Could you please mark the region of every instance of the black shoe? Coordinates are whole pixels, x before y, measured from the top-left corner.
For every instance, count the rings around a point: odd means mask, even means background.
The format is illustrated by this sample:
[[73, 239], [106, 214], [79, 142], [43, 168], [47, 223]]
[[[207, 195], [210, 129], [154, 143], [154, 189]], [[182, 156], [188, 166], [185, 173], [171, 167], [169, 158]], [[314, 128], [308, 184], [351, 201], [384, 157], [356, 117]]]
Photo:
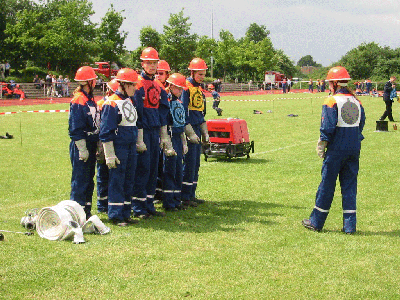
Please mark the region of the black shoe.
[[130, 218], [126, 219], [123, 221], [129, 224], [136, 224], [140, 222], [138, 220], [134, 220], [134, 219], [133, 219]]
[[388, 120], [391, 122], [397, 122], [394, 120]]
[[181, 210], [186, 210], [187, 208], [187, 206], [185, 206], [182, 204], [179, 205], [178, 206], [177, 204], [176, 209]]
[[153, 216], [148, 213], [145, 214], [134, 214], [134, 217], [141, 219], [151, 219], [152, 217]]
[[197, 203], [197, 204], [201, 204], [205, 202], [205, 200], [194, 197], [194, 198], [191, 199], [191, 201]]
[[127, 222], [115, 219], [111, 219], [110, 222], [115, 225], [118, 226], [122, 227], [126, 227], [129, 226], [129, 223]]
[[174, 207], [168, 207], [164, 209], [167, 211], [178, 211], [178, 208]]
[[322, 230], [318, 229], [313, 225], [312, 224], [310, 220], [309, 219], [305, 219], [303, 220], [302, 221], [302, 225], [308, 229], [315, 231], [319, 231], [318, 232]]
[[182, 205], [186, 207], [196, 207], [198, 206], [197, 203], [190, 200], [182, 200]]
[[148, 213], [153, 216], [157, 216], [164, 217], [165, 215], [165, 213], [163, 212], [156, 211], [152, 211]]

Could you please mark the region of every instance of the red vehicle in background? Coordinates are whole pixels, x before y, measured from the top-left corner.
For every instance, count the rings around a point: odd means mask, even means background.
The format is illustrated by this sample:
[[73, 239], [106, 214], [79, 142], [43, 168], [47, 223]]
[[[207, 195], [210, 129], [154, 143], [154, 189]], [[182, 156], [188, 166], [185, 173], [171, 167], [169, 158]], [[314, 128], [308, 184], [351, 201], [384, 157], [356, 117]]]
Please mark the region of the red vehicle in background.
[[279, 88], [283, 81], [286, 77], [285, 75], [279, 72], [275, 71], [266, 71], [265, 74], [265, 82], [267, 85], [271, 85], [272, 87]]
[[117, 73], [119, 69], [117, 68], [113, 68], [113, 64], [110, 69], [110, 64], [107, 62], [95, 62], [95, 65], [97, 65], [93, 68], [96, 73], [102, 74], [106, 76], [107, 78], [111, 79], [111, 76], [116, 76]]

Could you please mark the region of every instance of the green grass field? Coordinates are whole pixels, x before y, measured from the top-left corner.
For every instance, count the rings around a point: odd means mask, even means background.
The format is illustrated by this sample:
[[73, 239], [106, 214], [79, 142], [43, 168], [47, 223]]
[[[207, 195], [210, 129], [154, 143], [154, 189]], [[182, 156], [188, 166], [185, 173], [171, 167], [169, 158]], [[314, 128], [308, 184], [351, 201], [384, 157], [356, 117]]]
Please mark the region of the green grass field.
[[[38, 235], [30, 236], [5, 233], [5, 241], [1, 242], [0, 299], [400, 299], [400, 230], [399, 185], [400, 137], [389, 122], [389, 132], [375, 132], [375, 122], [385, 109], [382, 98], [361, 97], [367, 117], [361, 154], [358, 190], [357, 234], [349, 236], [340, 232], [342, 225], [341, 195], [338, 187], [324, 230], [319, 233], [306, 230], [301, 224], [301, 220], [308, 217], [314, 205], [315, 194], [320, 180], [321, 159], [316, 155], [315, 148], [319, 133], [320, 115], [323, 98], [320, 94], [289, 94], [284, 95], [227, 97], [222, 100], [258, 99], [275, 101], [245, 102], [222, 102], [220, 106], [224, 111], [223, 117], [238, 117], [247, 120], [251, 140], [255, 140], [255, 152], [250, 159], [243, 158], [230, 160], [202, 159], [197, 196], [209, 200], [199, 207], [177, 212], [169, 212], [165, 218], [141, 220], [139, 224], [125, 228], [110, 225], [113, 233], [106, 235], [85, 235], [86, 244], [76, 245], [68, 241], [57, 242], [41, 239]], [[1, 157], [0, 174], [0, 229], [24, 231], [19, 222], [27, 209], [51, 206], [69, 198], [71, 168], [69, 158], [68, 113], [20, 113], [0, 116], [0, 135], [4, 135], [6, 131], [15, 136], [13, 140], [0, 140]], [[68, 104], [55, 104], [39, 107], [0, 107], [0, 112], [36, 109], [68, 109]], [[207, 118], [217, 118], [209, 101]], [[395, 120], [399, 120], [400, 105], [393, 104]], [[253, 109], [261, 110], [265, 114], [253, 115]], [[106, 220], [108, 216], [100, 214], [101, 219]], [[294, 113], [299, 117], [287, 117]]]

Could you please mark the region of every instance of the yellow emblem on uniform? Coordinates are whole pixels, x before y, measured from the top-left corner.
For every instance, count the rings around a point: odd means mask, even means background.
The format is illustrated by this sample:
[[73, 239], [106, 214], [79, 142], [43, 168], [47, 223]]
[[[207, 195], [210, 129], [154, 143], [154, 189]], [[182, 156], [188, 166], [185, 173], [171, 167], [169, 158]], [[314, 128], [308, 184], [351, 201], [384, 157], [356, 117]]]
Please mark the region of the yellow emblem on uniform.
[[204, 110], [204, 106], [203, 95], [200, 87], [189, 87], [189, 94], [190, 99], [188, 107], [189, 107], [189, 110], [193, 110], [202, 111]]

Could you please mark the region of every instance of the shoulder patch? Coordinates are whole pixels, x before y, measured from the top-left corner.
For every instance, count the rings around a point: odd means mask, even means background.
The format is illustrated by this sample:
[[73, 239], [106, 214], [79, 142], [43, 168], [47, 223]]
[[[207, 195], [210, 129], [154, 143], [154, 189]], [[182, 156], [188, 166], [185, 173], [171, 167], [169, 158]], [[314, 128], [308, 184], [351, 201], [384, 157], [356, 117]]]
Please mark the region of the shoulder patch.
[[334, 97], [329, 97], [325, 99], [323, 105], [325, 105], [331, 108], [336, 104], [336, 99], [335, 101]]
[[86, 103], [88, 100], [87, 98], [83, 93], [79, 92], [77, 93], [76, 93], [71, 101], [71, 103], [83, 105], [86, 105]]

